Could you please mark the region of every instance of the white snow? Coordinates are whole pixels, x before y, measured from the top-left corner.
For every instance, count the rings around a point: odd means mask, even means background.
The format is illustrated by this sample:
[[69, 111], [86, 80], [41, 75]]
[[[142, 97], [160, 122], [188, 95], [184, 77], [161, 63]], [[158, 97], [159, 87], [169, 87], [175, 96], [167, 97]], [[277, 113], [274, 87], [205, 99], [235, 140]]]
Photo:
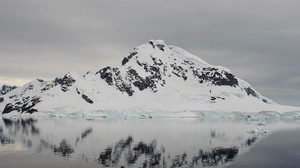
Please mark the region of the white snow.
[[[145, 71], [144, 67], [137, 64], [137, 62], [149, 65], [153, 65], [153, 60], [164, 63], [160, 70], [166, 83], [159, 81], [155, 92], [148, 88], [142, 91], [136, 87], [132, 87], [134, 92], [133, 96], [129, 96], [124, 92], [120, 92], [115, 85], [108, 85], [105, 80], [101, 79], [99, 75], [91, 72], [82, 77], [74, 72], [67, 73], [67, 76], [71, 77], [76, 80], [68, 89], [68, 91], [63, 92], [60, 85], [54, 86], [52, 81], [46, 81], [42, 82], [36, 79], [21, 88], [17, 88], [4, 96], [5, 100], [0, 105], [2, 111], [7, 103], [14, 102], [16, 98], [21, 100], [25, 97], [40, 97], [42, 101], [34, 107], [39, 111], [34, 115], [48, 115], [63, 116], [68, 115], [118, 117], [140, 116], [149, 117], [201, 117], [206, 112], [216, 112], [221, 113], [242, 112], [246, 113], [266, 111], [270, 111], [283, 113], [288, 112], [300, 112], [300, 107], [285, 106], [280, 105], [261, 95], [257, 91], [252, 88], [250, 84], [241, 79], [237, 78], [239, 86], [235, 87], [225, 86], [217, 86], [207, 82], [200, 84], [190, 69], [193, 64], [196, 68], [211, 67], [219, 69], [219, 72], [230, 72], [227, 68], [218, 66], [211, 65], [199, 58], [176, 46], [168, 46], [161, 40], [151, 40], [154, 45], [158, 44], [166, 46], [162, 52], [158, 47], [154, 47], [148, 43], [136, 47], [133, 52], [138, 52], [123, 66], [118, 67], [125, 80], [130, 80], [126, 72], [130, 69], [134, 69], [143, 79], [152, 73]], [[189, 69], [185, 74], [187, 79], [183, 80], [172, 73], [172, 65], [180, 66], [184, 69]], [[257, 93], [257, 97], [247, 95], [245, 89], [250, 87]], [[91, 104], [87, 103], [82, 97], [83, 94], [89, 97], [95, 103]], [[48, 85], [51, 89], [44, 91], [40, 91]], [[18, 112], [14, 112], [7, 114], [7, 116], [19, 114]], [[262, 102], [265, 98], [269, 103]], [[212, 101], [211, 97], [218, 97]]]

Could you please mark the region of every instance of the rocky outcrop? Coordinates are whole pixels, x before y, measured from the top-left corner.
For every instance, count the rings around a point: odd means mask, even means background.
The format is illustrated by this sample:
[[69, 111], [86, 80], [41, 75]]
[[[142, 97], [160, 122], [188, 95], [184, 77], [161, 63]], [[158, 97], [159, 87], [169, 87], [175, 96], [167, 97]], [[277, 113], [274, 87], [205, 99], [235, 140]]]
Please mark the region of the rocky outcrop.
[[8, 103], [5, 107], [2, 113], [3, 114], [9, 113], [13, 111], [16, 111], [20, 113], [27, 113], [31, 114], [35, 112], [37, 112], [37, 108], [36, 110], [34, 107], [37, 103], [41, 102], [40, 97], [36, 97], [36, 96], [31, 97], [27, 96], [22, 99], [23, 100], [15, 99], [15, 101], [11, 103]]
[[4, 95], [13, 90], [17, 88], [16, 86], [2, 85], [2, 87], [0, 87], [0, 95]]

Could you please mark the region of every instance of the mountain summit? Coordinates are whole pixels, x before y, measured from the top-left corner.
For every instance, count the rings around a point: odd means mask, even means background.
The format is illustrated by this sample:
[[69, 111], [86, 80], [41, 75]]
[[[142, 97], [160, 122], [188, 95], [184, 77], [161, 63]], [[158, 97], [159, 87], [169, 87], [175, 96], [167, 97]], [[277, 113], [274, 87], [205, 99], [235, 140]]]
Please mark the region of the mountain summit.
[[3, 103], [0, 104], [3, 108], [3, 114], [37, 113], [42, 114], [80, 114], [119, 115], [120, 112], [128, 115], [157, 113], [172, 112], [174, 113], [192, 111], [238, 111], [253, 112], [266, 111], [289, 111], [300, 110], [296, 107], [282, 106], [263, 96], [259, 93], [246, 82], [238, 78], [226, 68], [219, 66], [212, 65], [180, 48], [175, 46], [166, 45], [163, 40], [151, 40], [146, 43], [135, 48], [131, 51], [129, 55], [123, 58], [119, 67], [106, 66], [95, 73], [88, 72], [83, 77], [72, 72], [51, 81], [46, 81], [39, 79], [33, 81], [20, 88], [15, 89], [7, 94]]

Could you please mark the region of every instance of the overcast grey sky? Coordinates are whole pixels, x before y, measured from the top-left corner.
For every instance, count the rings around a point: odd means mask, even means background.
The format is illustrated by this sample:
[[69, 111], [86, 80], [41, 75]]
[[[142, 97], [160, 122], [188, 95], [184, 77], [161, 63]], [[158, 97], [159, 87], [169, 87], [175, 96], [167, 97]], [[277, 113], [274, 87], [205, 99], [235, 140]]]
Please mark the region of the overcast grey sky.
[[35, 78], [52, 79], [69, 71], [74, 71], [82, 75], [88, 71], [96, 71], [107, 65], [120, 65], [122, 59], [135, 47], [146, 42], [150, 39], [163, 39], [166, 43], [178, 46], [200, 57], [210, 63], [227, 67], [237, 76], [247, 81], [262, 94], [282, 104], [300, 105], [300, 69], [298, 65], [300, 61], [300, 0], [294, 0], [161, 0], [38, 0], [0, 0], [0, 83], [5, 83], [21, 85]]

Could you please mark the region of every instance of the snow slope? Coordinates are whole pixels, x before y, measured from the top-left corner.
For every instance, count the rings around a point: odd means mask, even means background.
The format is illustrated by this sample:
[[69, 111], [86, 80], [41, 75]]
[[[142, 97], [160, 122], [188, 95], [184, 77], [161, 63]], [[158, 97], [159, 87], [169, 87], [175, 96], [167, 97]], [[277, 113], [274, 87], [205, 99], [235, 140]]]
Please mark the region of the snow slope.
[[0, 96], [3, 95], [4, 95], [9, 92], [17, 88], [16, 86], [11, 86], [3, 84], [0, 84]]
[[123, 58], [121, 67], [105, 67], [94, 73], [89, 72], [82, 77], [74, 72], [70, 72], [61, 78], [57, 78], [52, 81], [46, 81], [39, 79], [32, 81], [21, 88], [20, 87], [5, 95], [5, 103], [0, 103], [0, 107], [3, 111], [3, 115], [9, 115], [29, 113], [29, 114], [58, 115], [64, 114], [73, 115], [86, 115], [117, 116], [121, 114], [129, 116], [132, 115], [138, 115], [142, 116], [151, 114], [169, 116], [196, 116], [196, 112], [203, 111], [209, 111], [230, 112], [234, 111], [245, 112], [275, 111], [282, 112], [300, 111], [299, 107], [282, 106], [263, 96], [259, 93], [248, 83], [236, 77], [231, 73], [229, 69], [219, 66], [214, 66], [178, 47], [166, 45], [162, 40], [152, 40], [133, 49], [128, 56]]

